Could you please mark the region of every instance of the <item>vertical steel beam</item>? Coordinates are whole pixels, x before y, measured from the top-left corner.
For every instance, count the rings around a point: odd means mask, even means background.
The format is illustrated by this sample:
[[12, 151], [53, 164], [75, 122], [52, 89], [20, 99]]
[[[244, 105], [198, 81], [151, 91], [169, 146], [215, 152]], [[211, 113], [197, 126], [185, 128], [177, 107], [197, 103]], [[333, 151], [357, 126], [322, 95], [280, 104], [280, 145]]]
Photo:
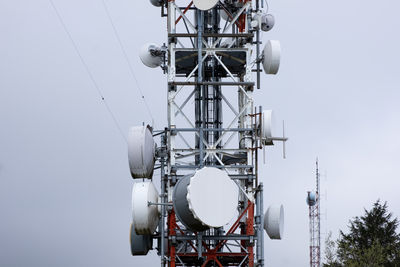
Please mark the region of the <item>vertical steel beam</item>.
[[[260, 31], [259, 27], [256, 31], [256, 58], [257, 76], [257, 89], [260, 89], [260, 53]], [[260, 11], [259, 10], [259, 0], [256, 0], [256, 12]], [[263, 0], [262, 1], [263, 3]]]
[[165, 149], [166, 142], [165, 142], [167, 132], [165, 131], [161, 136], [161, 155], [160, 159], [161, 167], [160, 169], [161, 173], [161, 205], [162, 203], [161, 209], [161, 213], [160, 234], [160, 240], [161, 244], [160, 245], [161, 249], [160, 255], [161, 253], [161, 267], [165, 267], [165, 218], [166, 208], [165, 204], [167, 203], [166, 199], [165, 174], [165, 157], [166, 147]]
[[263, 193], [263, 183], [260, 183], [260, 207], [259, 207], [261, 212], [260, 216], [261, 216], [260, 224], [261, 238], [259, 241], [261, 242], [261, 253], [260, 266], [263, 267], [264, 265], [264, 233], [263, 229], [264, 225], [264, 213], [263, 200], [264, 202]]
[[[176, 78], [175, 53], [175, 46], [176, 48], [175, 40], [169, 40], [168, 49], [169, 49], [168, 72], [168, 82], [174, 82]], [[176, 109], [174, 104], [174, 100], [176, 88], [168, 87], [168, 128], [171, 129], [176, 127], [175, 118]], [[174, 2], [168, 2], [168, 33], [176, 33], [176, 27], [175, 23], [176, 13]], [[171, 166], [175, 164], [175, 154], [174, 150], [175, 146], [175, 135], [169, 131], [168, 138], [169, 156], [168, 173], [171, 174]]]
[[257, 266], [259, 267], [263, 267], [264, 265], [264, 237], [263, 239], [264, 234], [263, 227], [264, 223], [263, 204], [263, 185], [261, 182], [259, 186], [258, 186], [256, 202], [256, 215], [257, 221], [256, 219], [257, 237], [256, 250], [257, 262]]
[[[198, 65], [198, 69], [197, 82], [200, 83], [203, 81], [203, 69], [202, 50], [203, 44], [202, 42], [203, 38], [202, 33], [203, 35], [204, 13], [202, 10], [197, 10], [197, 41]], [[205, 117], [204, 100], [204, 85], [198, 85], [198, 89], [199, 99], [201, 104], [199, 104], [200, 109], [197, 109], [196, 112], [200, 112], [200, 114], [195, 114], [196, 118], [201, 118], [202, 124], [200, 124], [199, 139], [199, 151], [200, 149], [199, 161], [200, 169], [204, 164], [203, 158], [204, 160], [204, 142], [203, 144], [204, 134], [203, 129], [205, 121]]]

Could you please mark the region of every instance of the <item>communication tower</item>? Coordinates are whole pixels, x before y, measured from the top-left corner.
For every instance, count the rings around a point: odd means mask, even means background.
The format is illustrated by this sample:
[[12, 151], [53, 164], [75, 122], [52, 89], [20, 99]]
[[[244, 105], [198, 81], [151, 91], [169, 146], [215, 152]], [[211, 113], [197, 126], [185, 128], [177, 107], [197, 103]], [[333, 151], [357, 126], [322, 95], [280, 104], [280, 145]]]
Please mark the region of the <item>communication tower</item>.
[[316, 192], [309, 191], [307, 195], [307, 203], [309, 207], [310, 233], [310, 267], [320, 267], [321, 262], [320, 239], [320, 180], [320, 175], [318, 165], [318, 158], [316, 161]]
[[[283, 232], [283, 205], [270, 206], [264, 216], [263, 199], [263, 179], [258, 176], [258, 150], [272, 145], [277, 141], [287, 142], [287, 137], [275, 137], [272, 132], [272, 111], [255, 106], [253, 95], [254, 88], [260, 88], [260, 76], [263, 68], [266, 74], [276, 74], [279, 68], [280, 56], [280, 43], [274, 39], [267, 42], [261, 51], [260, 31], [269, 31], [274, 25], [274, 16], [263, 12], [263, 0], [208, 0], [178, 1], [150, 0], [151, 4], [161, 9], [161, 17], [167, 20], [167, 44], [159, 45], [153, 43], [145, 44], [140, 52], [141, 61], [150, 68], [160, 67], [167, 76], [167, 111], [168, 125], [163, 129], [153, 129], [150, 125], [131, 127], [128, 138], [128, 153], [130, 169], [134, 182], [132, 195], [133, 221], [131, 227], [131, 255], [146, 255], [153, 246], [153, 240], [157, 241], [157, 250], [161, 260], [161, 266], [264, 266], [264, 228], [271, 239], [281, 239]], [[153, 170], [160, 173], [160, 195], [153, 182]], [[154, 137], [161, 138], [157, 145]], [[235, 95], [232, 101], [228, 95]]]

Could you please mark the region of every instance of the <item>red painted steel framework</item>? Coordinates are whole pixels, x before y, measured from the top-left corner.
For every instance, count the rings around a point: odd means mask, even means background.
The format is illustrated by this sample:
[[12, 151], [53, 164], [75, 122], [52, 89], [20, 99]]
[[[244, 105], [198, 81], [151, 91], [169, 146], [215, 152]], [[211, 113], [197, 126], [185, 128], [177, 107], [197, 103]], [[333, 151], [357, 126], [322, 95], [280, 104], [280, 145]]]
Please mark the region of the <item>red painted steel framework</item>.
[[[241, 241], [242, 248], [240, 252], [222, 252], [221, 249], [228, 241], [228, 239], [223, 239], [218, 241], [218, 242], [214, 248], [212, 248], [202, 241], [202, 247], [207, 251], [201, 254], [205, 257], [205, 259], [201, 266], [204, 267], [209, 263], [214, 262], [219, 266], [235, 266], [238, 264], [245, 264], [245, 266], [252, 267], [254, 266], [254, 259], [253, 244], [244, 240]], [[196, 253], [177, 253], [176, 247], [171, 240], [175, 240], [178, 232], [184, 235], [184, 232], [176, 221], [176, 216], [174, 211], [172, 208], [168, 213], [168, 253], [170, 260], [169, 267], [184, 266], [185, 259], [192, 259], [198, 257], [198, 251], [194, 243], [189, 240], [188, 243], [195, 252]], [[245, 234], [247, 236], [254, 236], [254, 203], [248, 200], [247, 206], [228, 231], [225, 235], [226, 237], [230, 236], [236, 232], [241, 224], [241, 220], [245, 217], [245, 222], [244, 227], [241, 228], [241, 234]], [[175, 261], [178, 257], [180, 261]]]

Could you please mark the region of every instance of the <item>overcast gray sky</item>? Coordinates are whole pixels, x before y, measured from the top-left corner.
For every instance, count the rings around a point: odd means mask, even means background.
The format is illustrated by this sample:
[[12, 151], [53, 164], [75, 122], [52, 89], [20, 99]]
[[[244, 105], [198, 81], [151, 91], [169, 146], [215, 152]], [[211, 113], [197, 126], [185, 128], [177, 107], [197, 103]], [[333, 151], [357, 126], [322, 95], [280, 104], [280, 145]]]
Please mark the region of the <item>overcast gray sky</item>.
[[[131, 188], [133, 183], [128, 170], [126, 144], [118, 131], [80, 61], [48, 0], [0, 0], [0, 266], [130, 266], [159, 265], [159, 258], [152, 251], [148, 257], [130, 257], [128, 233], [131, 217]], [[339, 229], [345, 229], [349, 219], [360, 214], [377, 199], [388, 201], [389, 207], [396, 217], [400, 217], [399, 175], [400, 125], [399, 88], [400, 34], [399, 2], [394, 0], [378, 1], [365, 0], [339, 1], [281, 1], [270, 1], [270, 11], [276, 18], [275, 29], [263, 35], [263, 40], [276, 39], [281, 40], [282, 56], [281, 68], [278, 76], [262, 76], [262, 89], [255, 92], [257, 104], [273, 109], [278, 119], [284, 119], [290, 140], [287, 144], [287, 160], [282, 160], [281, 145], [267, 150], [267, 164], [262, 166], [260, 174], [265, 185], [265, 208], [272, 202], [285, 204], [285, 238], [281, 241], [270, 241], [266, 235], [265, 253], [267, 266], [308, 266], [308, 211], [305, 201], [306, 191], [314, 187], [314, 162], [317, 155], [320, 161], [323, 191], [327, 190], [327, 200], [323, 199], [323, 212], [327, 211], [327, 221], [323, 215], [322, 232], [331, 230], [336, 238]], [[100, 0], [53, 0], [124, 132], [131, 126], [150, 121], [120, 49]], [[159, 128], [166, 125], [166, 103], [165, 78], [159, 69], [152, 70], [142, 66], [137, 51], [144, 42], [166, 43], [165, 19], [159, 17], [160, 12], [146, 1], [124, 0], [106, 1]]]

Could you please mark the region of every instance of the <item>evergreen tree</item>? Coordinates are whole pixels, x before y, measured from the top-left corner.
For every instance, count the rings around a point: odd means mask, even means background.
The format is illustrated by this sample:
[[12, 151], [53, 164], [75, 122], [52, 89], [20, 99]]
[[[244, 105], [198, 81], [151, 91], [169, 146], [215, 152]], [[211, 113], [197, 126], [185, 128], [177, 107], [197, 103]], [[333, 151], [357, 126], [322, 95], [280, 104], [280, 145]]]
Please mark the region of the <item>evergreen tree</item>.
[[[356, 217], [352, 220], [350, 220], [349, 233], [347, 234], [340, 230], [340, 236], [337, 242], [336, 259], [331, 255], [332, 260], [323, 265], [329, 267], [339, 266], [354, 267], [400, 267], [400, 235], [395, 232], [399, 223], [397, 218], [392, 218], [392, 214], [388, 212], [386, 201], [383, 205], [378, 199], [374, 204], [370, 211], [364, 210], [365, 214], [360, 217]], [[332, 250], [332, 243], [329, 248]]]

